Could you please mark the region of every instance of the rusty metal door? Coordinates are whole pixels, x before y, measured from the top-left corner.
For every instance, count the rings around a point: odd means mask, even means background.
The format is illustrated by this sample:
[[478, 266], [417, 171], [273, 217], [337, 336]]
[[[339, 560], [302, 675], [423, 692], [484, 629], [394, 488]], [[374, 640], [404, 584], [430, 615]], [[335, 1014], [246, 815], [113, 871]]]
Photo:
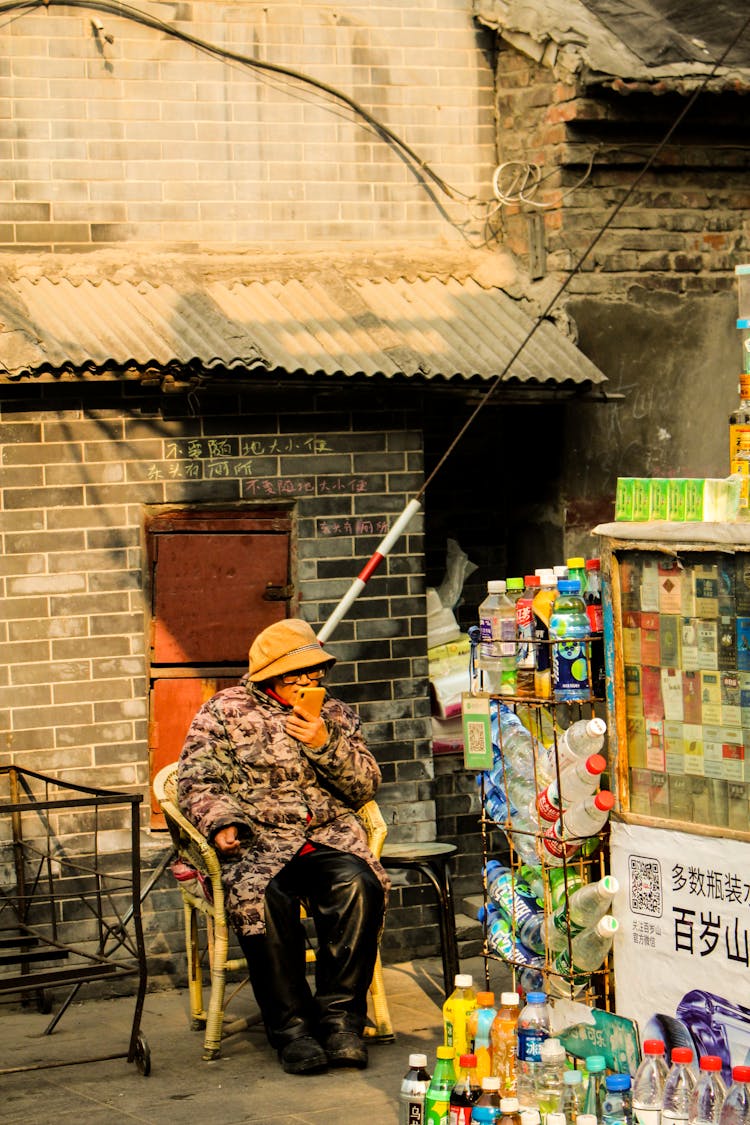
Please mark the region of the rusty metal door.
[[[249, 644], [258, 631], [286, 616], [293, 593], [290, 580], [290, 549], [291, 521], [288, 513], [274, 510], [247, 513], [192, 511], [161, 513], [146, 521], [151, 580], [149, 753], [151, 780], [162, 767], [177, 759], [190, 723], [198, 708], [217, 691], [237, 682], [246, 670]], [[152, 800], [152, 827], [163, 827], [162, 816]]]

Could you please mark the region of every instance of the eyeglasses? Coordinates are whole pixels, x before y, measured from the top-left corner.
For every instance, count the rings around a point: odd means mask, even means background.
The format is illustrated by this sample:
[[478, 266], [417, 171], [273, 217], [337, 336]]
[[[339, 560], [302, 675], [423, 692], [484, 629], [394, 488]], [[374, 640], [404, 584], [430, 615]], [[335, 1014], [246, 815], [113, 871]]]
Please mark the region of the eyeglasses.
[[280, 678], [284, 684], [290, 686], [298, 683], [305, 679], [315, 683], [319, 682], [325, 677], [327, 670], [327, 666], [319, 666], [282, 675]]

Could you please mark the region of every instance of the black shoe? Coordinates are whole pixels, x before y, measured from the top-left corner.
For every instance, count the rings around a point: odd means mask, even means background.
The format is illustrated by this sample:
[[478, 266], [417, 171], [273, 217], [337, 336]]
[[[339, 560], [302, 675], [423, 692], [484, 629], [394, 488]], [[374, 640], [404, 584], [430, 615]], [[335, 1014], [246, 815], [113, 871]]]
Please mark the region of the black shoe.
[[316, 1039], [309, 1035], [303, 1035], [290, 1041], [279, 1050], [279, 1059], [284, 1071], [291, 1074], [306, 1074], [320, 1072], [327, 1069], [328, 1061], [326, 1053]]
[[325, 1041], [324, 1045], [329, 1064], [333, 1067], [352, 1067], [360, 1069], [367, 1067], [368, 1061], [368, 1054], [367, 1047], [359, 1036], [355, 1032], [347, 1030], [339, 1030], [331, 1033]]

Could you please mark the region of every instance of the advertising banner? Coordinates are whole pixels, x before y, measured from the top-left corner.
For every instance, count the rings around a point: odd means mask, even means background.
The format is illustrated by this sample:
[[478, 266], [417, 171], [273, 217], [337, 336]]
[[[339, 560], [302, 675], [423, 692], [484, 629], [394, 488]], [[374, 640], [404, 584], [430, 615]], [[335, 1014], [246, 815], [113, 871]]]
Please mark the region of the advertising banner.
[[612, 911], [620, 923], [614, 945], [616, 1012], [638, 1022], [641, 1038], [663, 1038], [669, 1055], [673, 1046], [691, 1046], [696, 1058], [708, 1054], [721, 1056], [725, 1080], [731, 1076], [731, 1067], [750, 1063], [750, 843], [702, 836], [613, 821], [611, 828], [611, 869], [620, 886]]

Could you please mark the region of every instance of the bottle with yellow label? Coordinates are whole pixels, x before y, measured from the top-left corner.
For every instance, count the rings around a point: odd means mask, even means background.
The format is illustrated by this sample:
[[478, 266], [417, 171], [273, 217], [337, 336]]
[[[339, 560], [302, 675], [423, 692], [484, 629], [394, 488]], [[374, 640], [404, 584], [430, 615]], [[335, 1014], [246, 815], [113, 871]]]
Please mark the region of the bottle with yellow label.
[[543, 699], [552, 698], [551, 653], [549, 630], [549, 622], [553, 604], [557, 596], [557, 584], [552, 569], [538, 571], [540, 579], [540, 588], [533, 598], [532, 609], [535, 641], [535, 697]]
[[[742, 432], [750, 431], [750, 374], [741, 374], [739, 378], [739, 387], [740, 401], [737, 409], [730, 414], [729, 423], [729, 443], [730, 465], [732, 467], [740, 446], [740, 436]], [[733, 467], [730, 471], [735, 471]]]
[[732, 462], [732, 473], [739, 477], [739, 494], [738, 515], [740, 519], [750, 519], [750, 429], [739, 432], [739, 448]]
[[454, 990], [444, 1003], [443, 1008], [444, 1046], [453, 1047], [456, 1057], [470, 1052], [467, 1027], [467, 1019], [470, 1012], [476, 1007], [477, 999], [473, 986], [473, 979], [471, 975], [459, 973], [455, 977], [455, 985]]

